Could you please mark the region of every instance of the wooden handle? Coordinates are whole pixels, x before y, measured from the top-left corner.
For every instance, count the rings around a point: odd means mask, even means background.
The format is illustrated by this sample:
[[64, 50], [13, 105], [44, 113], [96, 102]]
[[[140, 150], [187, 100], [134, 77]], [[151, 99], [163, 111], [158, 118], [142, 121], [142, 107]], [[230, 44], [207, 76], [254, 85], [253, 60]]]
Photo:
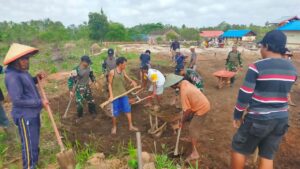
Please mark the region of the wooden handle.
[[120, 95], [113, 98], [113, 100], [109, 101], [111, 100], [108, 100], [104, 102], [101, 104], [100, 105], [100, 106], [103, 110], [104, 106], [105, 106], [113, 101], [126, 95], [139, 88], [141, 88], [140, 84], [139, 86], [133, 88]]
[[70, 107], [71, 103], [73, 99], [73, 97], [71, 97], [68, 104], [64, 114], [63, 117], [64, 118], [68, 117], [67, 116], [68, 111]]
[[152, 97], [153, 96], [148, 96], [142, 99], [139, 99], [139, 100], [131, 104], [133, 105], [137, 104], [143, 101]]
[[[178, 129], [178, 133], [176, 143], [174, 152], [174, 156], [177, 156], [179, 154], [178, 151], [179, 141], [181, 133], [182, 126]], [[183, 112], [181, 112], [181, 122], [183, 118]]]
[[[63, 150], [64, 152], [65, 148], [62, 141], [61, 137], [55, 122], [54, 120], [52, 111], [49, 105], [46, 105], [46, 109], [49, 115], [50, 119], [51, 120], [54, 131], [59, 145], [62, 152]], [[38, 86], [41, 92], [42, 96], [43, 99], [46, 100], [47, 100], [47, 97], [45, 92], [42, 86], [41, 82], [39, 78], [37, 78], [38, 82]]]
[[181, 133], [181, 129], [183, 128], [179, 128], [177, 138], [174, 152], [174, 156], [177, 156], [179, 154], [178, 151], [179, 141]]
[[145, 89], [142, 88], [141, 89], [135, 92], [132, 92], [133, 95], [136, 95]]

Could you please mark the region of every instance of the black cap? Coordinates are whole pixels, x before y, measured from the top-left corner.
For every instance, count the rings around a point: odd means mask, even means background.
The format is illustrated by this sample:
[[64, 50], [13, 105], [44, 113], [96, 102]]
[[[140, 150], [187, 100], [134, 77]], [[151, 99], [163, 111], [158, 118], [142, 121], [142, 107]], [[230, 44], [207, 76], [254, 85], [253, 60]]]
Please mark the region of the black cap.
[[282, 31], [278, 30], [273, 30], [269, 32], [264, 36], [264, 37], [260, 43], [261, 44], [265, 46], [266, 46], [273, 51], [275, 51], [281, 53], [285, 53], [287, 49], [286, 48], [287, 37], [286, 36]]
[[108, 55], [113, 55], [114, 54], [114, 50], [111, 48], [109, 48], [108, 51]]
[[151, 51], [150, 50], [146, 50], [145, 53], [147, 53], [151, 54]]
[[92, 64], [92, 61], [91, 61], [89, 56], [85, 55], [81, 57], [81, 61], [84, 62], [89, 63], [87, 64]]

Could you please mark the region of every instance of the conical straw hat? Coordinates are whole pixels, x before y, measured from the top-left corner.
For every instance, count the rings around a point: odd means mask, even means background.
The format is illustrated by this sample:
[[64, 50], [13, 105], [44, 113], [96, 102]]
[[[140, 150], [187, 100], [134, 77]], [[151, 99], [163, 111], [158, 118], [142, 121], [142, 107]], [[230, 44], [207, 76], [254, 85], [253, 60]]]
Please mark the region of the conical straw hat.
[[28, 46], [16, 43], [13, 43], [10, 47], [6, 55], [3, 63], [5, 64], [3, 65], [7, 65], [12, 62], [28, 54], [33, 53], [37, 53], [39, 49]]
[[182, 80], [183, 80], [183, 76], [176, 75], [172, 73], [173, 74], [168, 74], [166, 77], [166, 82], [165, 80], [164, 88], [166, 88], [174, 85]]

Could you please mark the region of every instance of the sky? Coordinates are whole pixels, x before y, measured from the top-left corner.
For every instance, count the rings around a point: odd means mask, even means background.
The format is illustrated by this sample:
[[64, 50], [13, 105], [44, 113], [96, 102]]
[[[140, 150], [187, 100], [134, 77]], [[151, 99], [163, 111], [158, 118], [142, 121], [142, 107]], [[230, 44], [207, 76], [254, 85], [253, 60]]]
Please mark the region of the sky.
[[272, 21], [285, 16], [300, 16], [300, 0], [214, 0], [216, 1], [208, 0], [0, 0], [0, 21], [10, 21], [19, 22], [32, 20], [49, 18], [55, 21], [60, 21], [67, 26], [73, 24], [77, 25], [88, 21], [88, 12], [100, 12], [102, 7], [110, 21], [119, 22], [123, 24], [127, 27], [145, 23], [155, 23], [160, 22], [164, 24], [169, 24], [177, 26], [185, 25], [189, 27], [196, 27], [213, 26], [217, 25], [223, 21], [233, 24], [251, 24], [264, 25], [266, 21]]

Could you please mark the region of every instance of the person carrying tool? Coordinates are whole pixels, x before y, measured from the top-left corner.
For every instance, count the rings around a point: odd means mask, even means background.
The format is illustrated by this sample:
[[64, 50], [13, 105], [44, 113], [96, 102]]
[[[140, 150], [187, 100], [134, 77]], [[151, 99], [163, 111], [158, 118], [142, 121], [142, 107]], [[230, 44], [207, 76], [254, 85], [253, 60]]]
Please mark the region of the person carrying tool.
[[114, 55], [114, 51], [111, 47], [109, 50], [108, 48], [108, 55], [106, 59], [104, 61], [102, 65], [102, 70], [105, 75], [107, 81], [108, 83], [108, 75], [111, 70], [115, 69], [116, 65], [116, 57]]
[[207, 113], [210, 109], [210, 103], [204, 94], [197, 88], [192, 84], [186, 80], [184, 80], [182, 76], [179, 76], [174, 74], [170, 74], [166, 76], [166, 81], [164, 85], [164, 88], [171, 87], [174, 89], [179, 89], [180, 96], [182, 108], [183, 110], [183, 115], [180, 126], [182, 128], [183, 124], [187, 121], [190, 121], [189, 130], [192, 146], [193, 149], [191, 154], [187, 157], [186, 161], [196, 160], [200, 157], [198, 152], [197, 149], [197, 141], [201, 138], [199, 130], [203, 127], [203, 125]]
[[135, 127], [132, 122], [131, 109], [128, 96], [124, 96], [113, 101], [114, 97], [121, 95], [126, 92], [125, 84], [126, 80], [130, 82], [131, 86], [137, 87], [137, 83], [128, 76], [125, 70], [126, 68], [127, 59], [123, 57], [118, 57], [116, 61], [116, 63], [117, 67], [109, 72], [109, 87], [108, 85], [109, 90], [109, 98], [112, 102], [112, 120], [113, 126], [111, 132], [111, 134], [116, 134], [117, 130], [117, 123], [116, 119], [121, 113], [125, 113], [127, 117], [130, 131], [138, 131], [138, 128]]
[[[278, 30], [274, 30], [267, 33], [261, 42], [260, 42], [262, 46], [260, 50], [263, 59], [256, 62], [250, 65], [245, 78], [244, 83], [239, 92], [237, 101], [233, 115], [233, 127], [238, 129], [232, 140], [232, 154], [231, 165], [233, 169], [241, 169], [245, 167], [246, 157], [254, 152], [258, 146], [260, 159], [259, 168], [268, 169], [273, 169], [273, 159], [281, 141], [289, 126], [288, 123], [288, 95], [294, 82], [297, 80], [297, 71], [291, 62], [283, 58], [286, 51], [286, 35], [282, 32]], [[244, 111], [247, 111], [246, 115], [243, 117]]]
[[[242, 63], [241, 54], [237, 49], [237, 47], [235, 44], [232, 48], [232, 51], [230, 51], [227, 57], [226, 62], [226, 70], [233, 72], [237, 72], [239, 69], [243, 67]], [[230, 85], [232, 86], [234, 84], [235, 80], [235, 76], [230, 79]]]
[[[149, 90], [151, 93], [152, 91], [152, 98], [156, 97], [157, 103], [158, 104], [160, 104], [161, 96], [163, 94], [164, 88], [163, 86], [165, 82], [165, 78], [163, 74], [158, 70], [149, 68], [147, 65], [144, 65], [142, 69], [143, 75], [144, 78], [149, 80], [151, 83]], [[147, 106], [152, 107], [151, 100], [148, 105], [144, 105]], [[146, 83], [145, 85], [147, 85]]]
[[176, 38], [171, 44], [170, 46], [171, 56], [172, 57], [171, 60], [173, 61], [176, 54], [176, 50], [180, 50], [180, 44]]
[[83, 115], [83, 104], [84, 100], [86, 100], [88, 104], [88, 109], [91, 115], [96, 115], [96, 108], [95, 103], [90, 86], [90, 81], [96, 85], [97, 88], [97, 85], [96, 80], [91, 67], [90, 66], [92, 63], [89, 57], [85, 55], [81, 57], [81, 60], [80, 64], [73, 69], [71, 75], [68, 80], [68, 86], [70, 93], [70, 97], [74, 97], [74, 95], [76, 99], [77, 111], [77, 115], [80, 119]]
[[38, 73], [36, 77], [32, 77], [28, 72], [29, 68], [29, 62], [30, 58], [38, 52], [38, 49], [32, 47], [19, 44], [13, 43], [10, 47], [5, 57], [4, 61], [4, 65], [8, 65], [6, 71], [5, 80], [5, 84], [9, 95], [12, 102], [12, 110], [11, 112], [14, 123], [16, 124], [18, 128], [22, 146], [22, 151], [23, 169], [31, 169], [36, 168], [38, 161], [39, 153], [40, 123], [40, 115], [41, 109], [49, 104], [49, 101], [41, 99], [40, 95], [37, 89], [36, 85], [38, 82], [37, 78], [41, 79], [45, 78], [46, 74], [42, 72]]
[[191, 54], [191, 58], [188, 68], [193, 69], [195, 72], [197, 67], [196, 63], [197, 59], [197, 55], [195, 51], [195, 47], [193, 46], [190, 47]]
[[175, 74], [178, 75], [179, 75], [182, 70], [184, 70], [184, 61], [186, 57], [183, 55], [181, 53], [179, 49], [176, 50], [175, 61], [176, 65], [175, 70]]
[[140, 75], [140, 79], [142, 83], [143, 84], [147, 82], [143, 80], [146, 80], [144, 79], [143, 78], [143, 73], [142, 69], [144, 66], [148, 66], [150, 69], [151, 65], [150, 67], [151, 55], [150, 57], [151, 52], [150, 50], [146, 50], [144, 54], [143, 52], [140, 56], [140, 70], [141, 68]]
[[192, 69], [185, 69], [187, 70], [182, 70], [180, 73], [180, 75], [184, 77], [184, 80], [186, 80], [193, 84], [195, 86], [203, 92], [204, 90], [203, 79], [200, 75], [199, 73]]

